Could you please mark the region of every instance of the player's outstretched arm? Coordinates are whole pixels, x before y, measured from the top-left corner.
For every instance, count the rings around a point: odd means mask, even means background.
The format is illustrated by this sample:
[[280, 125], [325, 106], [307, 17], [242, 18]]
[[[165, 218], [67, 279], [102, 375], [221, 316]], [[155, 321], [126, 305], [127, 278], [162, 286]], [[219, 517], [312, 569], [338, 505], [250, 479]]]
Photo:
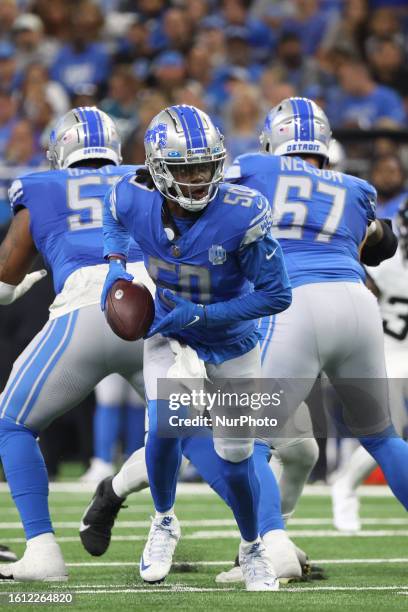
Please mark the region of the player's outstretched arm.
[[10, 304], [26, 293], [33, 285], [44, 277], [48, 273], [44, 270], [42, 270], [27, 274], [35, 258], [37, 251], [30, 232], [30, 214], [28, 210], [24, 208], [19, 211], [13, 219], [5, 238], [0, 246], [0, 305], [6, 305]]
[[129, 248], [130, 237], [128, 231], [120, 221], [117, 213], [116, 200], [117, 195], [116, 191], [116, 187], [113, 187], [105, 198], [104, 205], [103, 224], [104, 246], [104, 256], [109, 262], [109, 271], [104, 284], [101, 297], [101, 309], [104, 310], [107, 296], [109, 291], [115, 282], [121, 279], [129, 281], [133, 281], [133, 276], [126, 272], [126, 264]]

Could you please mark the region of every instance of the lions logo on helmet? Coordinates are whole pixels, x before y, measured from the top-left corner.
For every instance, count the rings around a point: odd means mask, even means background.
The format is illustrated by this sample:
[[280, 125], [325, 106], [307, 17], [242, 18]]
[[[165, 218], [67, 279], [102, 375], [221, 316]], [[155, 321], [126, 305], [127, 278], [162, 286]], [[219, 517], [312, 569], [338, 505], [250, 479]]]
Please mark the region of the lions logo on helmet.
[[268, 113], [260, 138], [261, 146], [265, 151], [275, 155], [292, 155], [311, 154], [323, 157], [326, 162], [328, 158], [328, 150], [331, 137], [331, 131], [329, 122], [323, 110], [313, 101], [306, 98], [292, 97], [284, 100]]
[[144, 141], [146, 157], [146, 163], [156, 187], [165, 197], [176, 202], [185, 209], [192, 211], [200, 211], [214, 198], [218, 190], [218, 186], [223, 177], [223, 171], [226, 152], [222, 136], [207, 114], [195, 107], [186, 105], [175, 105], [165, 109], [153, 118], [146, 132]]
[[107, 114], [95, 107], [78, 107], [67, 112], [59, 121], [50, 135], [47, 157], [52, 169], [66, 169], [75, 163], [89, 159], [101, 159], [119, 166], [122, 160], [120, 140], [114, 122]]

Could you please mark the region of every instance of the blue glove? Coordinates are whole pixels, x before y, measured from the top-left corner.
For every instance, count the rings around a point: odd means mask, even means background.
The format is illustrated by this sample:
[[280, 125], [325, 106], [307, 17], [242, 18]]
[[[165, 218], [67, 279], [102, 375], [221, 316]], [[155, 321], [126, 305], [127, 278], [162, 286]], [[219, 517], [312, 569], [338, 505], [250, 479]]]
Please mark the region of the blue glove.
[[124, 266], [124, 261], [116, 259], [112, 259], [109, 263], [109, 271], [104, 284], [101, 296], [101, 310], [104, 311], [106, 303], [107, 296], [109, 291], [115, 282], [121, 279], [128, 281], [132, 281], [134, 278], [131, 274], [127, 273]]
[[173, 302], [175, 305], [173, 310], [169, 313], [158, 323], [154, 322], [146, 336], [147, 339], [157, 333], [174, 333], [186, 328], [206, 325], [205, 309], [204, 306], [192, 302], [176, 295], [168, 289], [158, 289], [158, 298]]

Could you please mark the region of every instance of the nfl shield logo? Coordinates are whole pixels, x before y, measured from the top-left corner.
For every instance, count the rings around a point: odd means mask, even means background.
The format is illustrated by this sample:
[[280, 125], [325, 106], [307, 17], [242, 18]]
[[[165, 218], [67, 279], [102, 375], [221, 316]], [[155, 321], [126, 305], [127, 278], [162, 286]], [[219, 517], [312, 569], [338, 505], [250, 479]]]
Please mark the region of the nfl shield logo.
[[225, 249], [220, 245], [212, 245], [210, 249], [209, 250], [209, 261], [214, 265], [219, 265], [223, 264], [226, 260], [227, 258], [227, 254]]

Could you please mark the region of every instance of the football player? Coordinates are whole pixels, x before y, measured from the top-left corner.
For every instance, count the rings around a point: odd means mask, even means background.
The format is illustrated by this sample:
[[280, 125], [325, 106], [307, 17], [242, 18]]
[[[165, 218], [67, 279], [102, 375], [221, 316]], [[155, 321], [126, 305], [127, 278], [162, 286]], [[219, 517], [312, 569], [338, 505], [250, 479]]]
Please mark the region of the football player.
[[[396, 230], [399, 235], [399, 247], [395, 256], [380, 266], [368, 268], [369, 284], [379, 300], [379, 305], [383, 322], [385, 357], [387, 374], [390, 381], [390, 402], [393, 421], [399, 434], [407, 436], [408, 414], [405, 401], [408, 397], [408, 236], [408, 197], [400, 209], [395, 219]], [[363, 447], [358, 447], [338, 475], [332, 489], [333, 513], [333, 524], [340, 532], [355, 533], [361, 529], [357, 488], [369, 475], [378, 463]]]
[[[366, 181], [325, 168], [331, 128], [323, 111], [312, 100], [290, 97], [268, 113], [261, 137], [264, 153], [243, 155], [231, 166], [228, 177], [261, 191], [272, 203], [275, 231], [284, 252], [293, 291], [293, 302], [288, 310], [275, 318], [266, 342], [263, 372], [271, 377], [296, 379], [295, 391], [291, 399], [294, 406], [305, 400], [319, 372], [324, 371], [333, 383], [347, 410], [345, 417], [362, 444], [383, 468], [393, 492], [404, 506], [408, 507], [408, 445], [396, 434], [389, 417], [381, 319], [375, 298], [364, 284], [364, 270], [359, 261], [374, 266], [395, 253], [397, 240], [386, 222], [376, 219], [375, 212], [376, 192]], [[355, 379], [355, 388], [365, 393], [360, 402], [350, 401], [346, 387], [338, 383], [345, 379]]]
[[[291, 292], [280, 247], [270, 233], [270, 208], [266, 199], [256, 191], [223, 183], [223, 167], [226, 154], [222, 136], [205, 113], [194, 107], [180, 105], [167, 108], [153, 119], [145, 135], [147, 177], [131, 174], [117, 182], [106, 201], [104, 216], [105, 255], [111, 264], [100, 301], [104, 309], [108, 291], [118, 279], [132, 280], [133, 276], [125, 270], [130, 235], [136, 240], [143, 252], [147, 269], [159, 289], [156, 295], [156, 317], [145, 342], [144, 361], [144, 376], [149, 415], [149, 430], [146, 445], [146, 464], [156, 513], [140, 563], [140, 575], [147, 582], [161, 582], [169, 572], [180, 531], [174, 509], [177, 475], [181, 458], [181, 440], [176, 437], [168, 437], [158, 430], [158, 418], [168, 405], [165, 399], [158, 399], [158, 379], [163, 379], [176, 362], [175, 354], [183, 354], [183, 345], [187, 345], [189, 363], [195, 353], [202, 372], [212, 379], [257, 379], [260, 375], [260, 353], [255, 318], [284, 311], [291, 303]], [[278, 584], [271, 562], [259, 537], [258, 516], [259, 483], [254, 472], [253, 439], [221, 437], [214, 440], [218, 469], [227, 484], [228, 499], [241, 533], [240, 562], [247, 590], [277, 590]]]
[[[67, 570], [59, 547], [54, 536], [48, 506], [48, 479], [45, 464], [37, 442], [38, 434], [54, 419], [77, 404], [108, 374], [117, 372], [138, 388], [142, 363], [142, 342], [130, 343], [120, 339], [112, 332], [99, 308], [100, 294], [108, 267], [103, 258], [102, 213], [104, 196], [115, 181], [135, 168], [121, 165], [120, 143], [114, 123], [109, 116], [95, 108], [82, 107], [71, 110], [58, 122], [50, 137], [48, 156], [52, 170], [23, 176], [13, 182], [9, 194], [14, 216], [6, 237], [0, 247], [0, 304], [10, 304], [43, 275], [39, 272], [26, 275], [37, 252], [41, 254], [52, 272], [56, 297], [50, 308], [50, 319], [16, 361], [0, 400], [0, 456], [11, 493], [20, 515], [28, 545], [21, 560], [0, 566], [0, 577], [5, 579], [28, 580], [67, 580]], [[146, 284], [152, 284], [145, 271], [137, 245], [131, 243], [129, 268]]]

